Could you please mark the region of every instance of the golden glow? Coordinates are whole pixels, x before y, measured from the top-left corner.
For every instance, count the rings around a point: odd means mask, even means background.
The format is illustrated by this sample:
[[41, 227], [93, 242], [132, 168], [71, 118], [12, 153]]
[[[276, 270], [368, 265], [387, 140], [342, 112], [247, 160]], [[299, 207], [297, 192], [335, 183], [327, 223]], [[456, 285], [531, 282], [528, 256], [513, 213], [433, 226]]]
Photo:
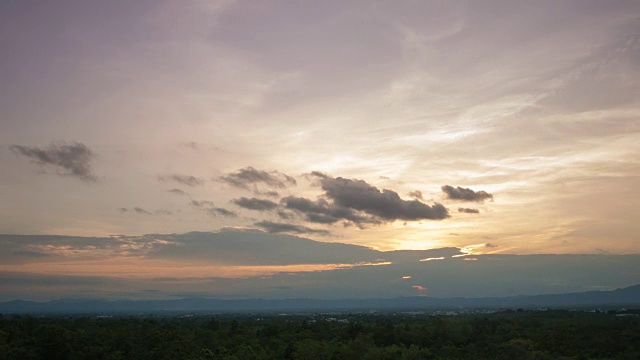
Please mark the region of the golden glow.
[[242, 278], [256, 276], [268, 276], [280, 273], [310, 272], [336, 270], [362, 266], [377, 266], [390, 265], [391, 262], [346, 264], [318, 264], [242, 266], [189, 264], [188, 266], [181, 262], [162, 260], [152, 260], [139, 258], [135, 260], [131, 257], [103, 259], [99, 261], [75, 261], [48, 263], [12, 264], [0, 264], [0, 271], [15, 272], [25, 272], [43, 274], [74, 275], [83, 276], [104, 276], [118, 278], [153, 278], [158, 277], [185, 278]]
[[421, 262], [424, 262], [438, 260], [443, 260], [446, 258], [444, 257], [434, 257], [430, 258], [427, 258], [418, 260]]

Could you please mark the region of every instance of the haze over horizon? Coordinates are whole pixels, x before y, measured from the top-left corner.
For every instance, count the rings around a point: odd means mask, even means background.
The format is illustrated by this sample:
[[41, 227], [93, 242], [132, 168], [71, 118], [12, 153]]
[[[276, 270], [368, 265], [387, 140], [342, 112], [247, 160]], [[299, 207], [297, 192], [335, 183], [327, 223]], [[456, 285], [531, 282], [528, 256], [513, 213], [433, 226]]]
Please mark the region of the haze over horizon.
[[0, 299], [50, 299], [64, 296], [162, 298], [194, 293], [229, 297], [307, 297], [482, 296], [610, 289], [640, 283], [640, 104], [640, 1], [507, 2], [503, 1], [299, 1], [78, 1], [9, 0], [0, 5], [0, 218]]

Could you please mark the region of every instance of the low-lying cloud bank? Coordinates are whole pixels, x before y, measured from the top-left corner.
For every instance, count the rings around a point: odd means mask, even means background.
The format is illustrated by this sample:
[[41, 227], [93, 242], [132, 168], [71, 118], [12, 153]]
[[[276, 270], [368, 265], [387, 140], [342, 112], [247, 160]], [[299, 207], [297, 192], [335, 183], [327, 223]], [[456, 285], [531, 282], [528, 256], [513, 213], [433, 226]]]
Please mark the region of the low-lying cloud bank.
[[[320, 242], [295, 236], [251, 230], [229, 230], [214, 233], [196, 232], [181, 234], [152, 234], [141, 236], [118, 236], [95, 238], [59, 236], [0, 235], [0, 245], [4, 251], [0, 255], [0, 300], [25, 299], [49, 299], [64, 296], [145, 298], [152, 289], [155, 295], [167, 298], [179, 293], [211, 297], [316, 298], [352, 298], [424, 295], [438, 297], [461, 296], [497, 296], [611, 289], [640, 283], [640, 255], [544, 255], [468, 254], [457, 248], [422, 250], [381, 251], [351, 244]], [[140, 273], [135, 276], [116, 275], [108, 265], [102, 268], [86, 265], [101, 263], [135, 264]], [[475, 249], [494, 249], [493, 243]], [[153, 275], [144, 275], [147, 268], [154, 270]]]

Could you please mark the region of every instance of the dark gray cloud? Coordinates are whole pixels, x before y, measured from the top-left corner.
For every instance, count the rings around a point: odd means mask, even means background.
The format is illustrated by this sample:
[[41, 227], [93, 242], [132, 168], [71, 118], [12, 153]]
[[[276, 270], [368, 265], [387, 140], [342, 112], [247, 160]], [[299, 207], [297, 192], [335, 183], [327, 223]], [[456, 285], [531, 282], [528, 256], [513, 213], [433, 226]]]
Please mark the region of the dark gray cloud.
[[387, 189], [380, 190], [364, 181], [348, 179], [340, 177], [334, 178], [325, 174], [315, 172], [311, 175], [319, 177], [321, 186], [327, 198], [333, 201], [335, 205], [342, 207], [360, 211], [370, 216], [376, 217], [383, 221], [403, 220], [407, 221], [418, 220], [439, 220], [449, 218], [449, 213], [446, 207], [436, 202], [430, 206], [417, 200], [404, 200], [394, 191]]
[[121, 208], [116, 209], [120, 212], [124, 212], [122, 213], [127, 212], [129, 211], [128, 208], [121, 207]]
[[168, 190], [167, 191], [167, 192], [182, 196], [184, 196], [188, 195], [188, 193], [180, 189], [176, 188]]
[[13, 145], [9, 148], [15, 153], [29, 158], [39, 165], [44, 166], [50, 166], [56, 169], [56, 174], [63, 176], [72, 176], [84, 181], [91, 182], [97, 179], [92, 169], [92, 163], [95, 157], [93, 151], [84, 144], [75, 142], [70, 144], [62, 143], [54, 143], [43, 149], [42, 148], [17, 145]]
[[218, 178], [218, 180], [234, 187], [244, 189], [249, 189], [250, 186], [254, 186], [258, 184], [262, 184], [274, 188], [279, 188], [283, 189], [297, 184], [296, 180], [292, 177], [278, 171], [268, 171], [258, 170], [252, 167], [247, 167]]
[[237, 217], [238, 215], [234, 212], [224, 208], [216, 207], [212, 207], [206, 210], [211, 215], [216, 216], [221, 215], [219, 216], [230, 217]]
[[281, 203], [286, 209], [298, 212], [304, 214], [307, 221], [319, 223], [331, 224], [343, 220], [357, 224], [372, 223], [379, 223], [380, 221], [375, 218], [349, 208], [340, 206], [330, 203], [325, 199], [319, 199], [315, 201], [300, 197], [289, 196], [282, 199]]
[[493, 199], [493, 195], [484, 191], [475, 191], [469, 188], [455, 187], [455, 188], [449, 185], [445, 185], [441, 187], [442, 191], [446, 194], [449, 199], [456, 200], [476, 202], [483, 202], [489, 199]]
[[271, 210], [279, 206], [278, 204], [272, 201], [266, 199], [250, 198], [243, 197], [231, 200], [233, 203], [241, 207], [252, 210], [261, 211]]
[[188, 175], [183, 175], [173, 174], [175, 175], [163, 176], [159, 176], [158, 179], [163, 182], [170, 181], [174, 181], [181, 184], [192, 187], [200, 186], [204, 184], [204, 180], [203, 179]]
[[415, 199], [419, 200], [423, 200], [423, 195], [421, 191], [415, 190], [417, 191], [412, 191], [408, 193], [409, 196]]
[[305, 226], [292, 224], [282, 223], [278, 223], [267, 221], [260, 221], [253, 224], [271, 233], [287, 233], [308, 234], [330, 235], [329, 231], [322, 229], [313, 229]]
[[295, 214], [294, 213], [282, 210], [279, 210], [277, 213], [278, 217], [279, 217], [282, 219], [291, 219], [295, 218]]
[[458, 212], [461, 213], [478, 214], [479, 212], [479, 210], [474, 208], [458, 208]]

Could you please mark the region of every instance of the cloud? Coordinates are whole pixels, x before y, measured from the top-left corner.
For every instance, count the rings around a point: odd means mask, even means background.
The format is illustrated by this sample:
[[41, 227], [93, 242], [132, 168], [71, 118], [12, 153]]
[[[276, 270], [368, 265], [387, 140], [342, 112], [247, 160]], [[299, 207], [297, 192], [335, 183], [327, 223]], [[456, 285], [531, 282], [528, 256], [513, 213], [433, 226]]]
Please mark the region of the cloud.
[[236, 213], [227, 209], [218, 207], [213, 207], [208, 209], [207, 208], [207, 212], [212, 215], [215, 216], [219, 215], [227, 217], [237, 217]]
[[176, 188], [168, 190], [167, 191], [167, 192], [182, 196], [185, 196], [189, 194], [180, 189]]
[[204, 184], [204, 180], [203, 179], [188, 175], [183, 175], [173, 174], [175, 175], [163, 176], [159, 176], [158, 179], [163, 182], [170, 181], [174, 181], [181, 184], [192, 187], [200, 186]]
[[247, 167], [224, 176], [219, 177], [218, 180], [234, 187], [242, 189], [249, 189], [249, 186], [253, 185], [262, 184], [274, 188], [279, 188], [283, 189], [297, 184], [296, 180], [292, 177], [277, 171], [266, 171], [258, 170], [252, 167]]
[[204, 200], [199, 201], [197, 200], [191, 200], [191, 205], [198, 208], [205, 210], [209, 215], [216, 216], [221, 215], [219, 216], [232, 217], [237, 217], [236, 213], [227, 209], [219, 207], [216, 207], [212, 201]]
[[441, 187], [442, 191], [446, 194], [449, 199], [456, 200], [478, 202], [484, 202], [485, 200], [492, 199], [493, 201], [493, 195], [484, 191], [475, 191], [469, 188], [455, 187], [455, 188], [449, 185], [445, 185]]
[[415, 199], [419, 200], [423, 200], [423, 195], [421, 191], [415, 190], [417, 191], [412, 191], [408, 193], [409, 196]]
[[333, 201], [335, 205], [363, 212], [368, 215], [374, 216], [384, 221], [407, 220], [439, 220], [449, 218], [449, 213], [446, 207], [436, 202], [431, 206], [416, 200], [404, 200], [394, 191], [387, 189], [380, 190], [362, 180], [355, 180], [339, 177], [335, 178], [316, 172], [320, 178], [320, 184], [325, 193], [326, 197]]
[[278, 206], [278, 204], [272, 201], [264, 199], [252, 198], [241, 197], [241, 198], [231, 200], [233, 203], [241, 207], [252, 210], [261, 211], [272, 210]]
[[61, 143], [54, 143], [45, 149], [16, 145], [10, 147], [14, 153], [30, 158], [37, 164], [43, 166], [51, 166], [57, 169], [57, 174], [61, 176], [71, 176], [87, 182], [93, 182], [97, 179], [92, 170], [92, 163], [95, 157], [93, 151], [84, 144], [75, 142], [71, 144]]
[[18, 251], [11, 253], [14, 255], [24, 257], [28, 257], [39, 258], [48, 257], [52, 256], [52, 255], [45, 253], [33, 251]]
[[213, 207], [214, 205], [215, 204], [211, 201], [205, 200], [200, 201], [196, 200], [193, 200], [189, 203], [194, 206], [200, 208], [204, 208]]
[[255, 191], [254, 193], [257, 195], [262, 195], [272, 197], [278, 197], [281, 195], [276, 191]]
[[263, 221], [257, 222], [254, 225], [258, 226], [263, 229], [270, 233], [286, 233], [309, 234], [313, 234], [328, 235], [331, 233], [329, 231], [321, 229], [313, 229], [305, 226], [292, 224], [269, 222], [271, 221]]
[[321, 199], [314, 201], [300, 197], [289, 196], [282, 199], [281, 202], [286, 209], [295, 211], [304, 214], [307, 221], [319, 223], [331, 224], [341, 220], [349, 221], [356, 224], [371, 223], [380, 223], [373, 217], [364, 215], [359, 212], [349, 208], [335, 205], [330, 203], [325, 199]]
[[478, 214], [479, 212], [479, 210], [474, 208], [458, 208], [458, 212], [461, 213]]
[[143, 208], [138, 207], [134, 207], [134, 211], [140, 214], [151, 215], [152, 215], [152, 213], [148, 211]]

